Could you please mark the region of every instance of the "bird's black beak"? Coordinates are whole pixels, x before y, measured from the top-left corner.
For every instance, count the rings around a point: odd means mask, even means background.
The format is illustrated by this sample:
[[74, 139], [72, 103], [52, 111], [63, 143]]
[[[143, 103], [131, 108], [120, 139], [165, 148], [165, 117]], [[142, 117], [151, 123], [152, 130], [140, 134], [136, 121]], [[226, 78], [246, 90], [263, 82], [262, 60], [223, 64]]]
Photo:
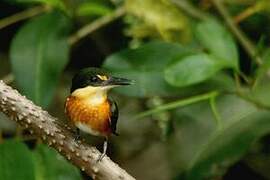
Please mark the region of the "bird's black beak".
[[134, 83], [134, 81], [132, 80], [127, 79], [123, 78], [114, 77], [110, 77], [106, 82], [106, 85], [109, 86], [119, 86], [130, 85]]

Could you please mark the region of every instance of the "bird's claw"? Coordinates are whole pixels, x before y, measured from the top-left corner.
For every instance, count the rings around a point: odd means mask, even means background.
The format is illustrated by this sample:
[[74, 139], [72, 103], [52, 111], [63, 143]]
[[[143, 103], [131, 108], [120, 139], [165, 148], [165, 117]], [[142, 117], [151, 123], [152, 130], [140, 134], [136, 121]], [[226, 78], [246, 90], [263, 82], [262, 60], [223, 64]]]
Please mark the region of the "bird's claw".
[[105, 157], [107, 149], [107, 138], [106, 138], [103, 145], [103, 152], [99, 157], [97, 161], [98, 162], [99, 162]]
[[79, 129], [76, 129], [75, 134], [74, 142], [75, 141], [79, 141], [80, 139], [80, 133]]
[[80, 135], [76, 134], [74, 138], [74, 141], [79, 141], [80, 139]]
[[103, 158], [104, 158], [106, 154], [104, 153], [100, 154], [100, 155], [97, 160], [97, 162], [101, 162]]

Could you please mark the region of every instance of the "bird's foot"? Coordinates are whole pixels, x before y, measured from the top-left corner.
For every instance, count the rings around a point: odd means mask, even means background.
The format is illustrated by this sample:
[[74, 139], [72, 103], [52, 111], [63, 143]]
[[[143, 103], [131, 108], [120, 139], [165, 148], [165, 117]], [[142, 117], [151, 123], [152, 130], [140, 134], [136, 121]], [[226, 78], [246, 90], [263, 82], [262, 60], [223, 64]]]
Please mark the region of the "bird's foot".
[[97, 162], [103, 161], [101, 160], [105, 157], [106, 153], [101, 153], [103, 154], [100, 154], [99, 159], [98, 157]]
[[76, 134], [74, 138], [74, 141], [79, 141], [81, 137], [79, 137], [81, 136]]
[[107, 149], [107, 138], [106, 138], [103, 145], [103, 152], [99, 157], [97, 161], [98, 162], [99, 162], [105, 157]]
[[80, 131], [77, 127], [75, 134], [74, 142], [75, 141], [79, 141], [81, 137], [80, 135]]

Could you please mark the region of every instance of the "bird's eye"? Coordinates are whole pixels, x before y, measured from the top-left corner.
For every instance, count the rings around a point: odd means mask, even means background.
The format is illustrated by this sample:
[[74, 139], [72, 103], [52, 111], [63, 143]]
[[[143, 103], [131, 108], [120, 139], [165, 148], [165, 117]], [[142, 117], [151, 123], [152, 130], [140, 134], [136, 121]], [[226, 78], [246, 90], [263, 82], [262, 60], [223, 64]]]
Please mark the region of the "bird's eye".
[[93, 82], [97, 82], [98, 81], [98, 77], [94, 76], [91, 78], [92, 83]]

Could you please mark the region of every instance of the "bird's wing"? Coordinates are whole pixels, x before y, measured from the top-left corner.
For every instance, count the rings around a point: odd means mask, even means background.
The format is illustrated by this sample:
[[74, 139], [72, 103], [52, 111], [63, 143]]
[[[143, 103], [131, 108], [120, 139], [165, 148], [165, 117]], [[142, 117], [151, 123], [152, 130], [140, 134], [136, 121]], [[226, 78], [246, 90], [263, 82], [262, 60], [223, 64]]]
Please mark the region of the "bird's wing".
[[110, 117], [110, 126], [113, 134], [118, 135], [118, 133], [116, 131], [117, 122], [118, 118], [119, 110], [118, 112], [118, 107], [115, 101], [111, 99], [109, 99], [110, 107], [111, 116]]

